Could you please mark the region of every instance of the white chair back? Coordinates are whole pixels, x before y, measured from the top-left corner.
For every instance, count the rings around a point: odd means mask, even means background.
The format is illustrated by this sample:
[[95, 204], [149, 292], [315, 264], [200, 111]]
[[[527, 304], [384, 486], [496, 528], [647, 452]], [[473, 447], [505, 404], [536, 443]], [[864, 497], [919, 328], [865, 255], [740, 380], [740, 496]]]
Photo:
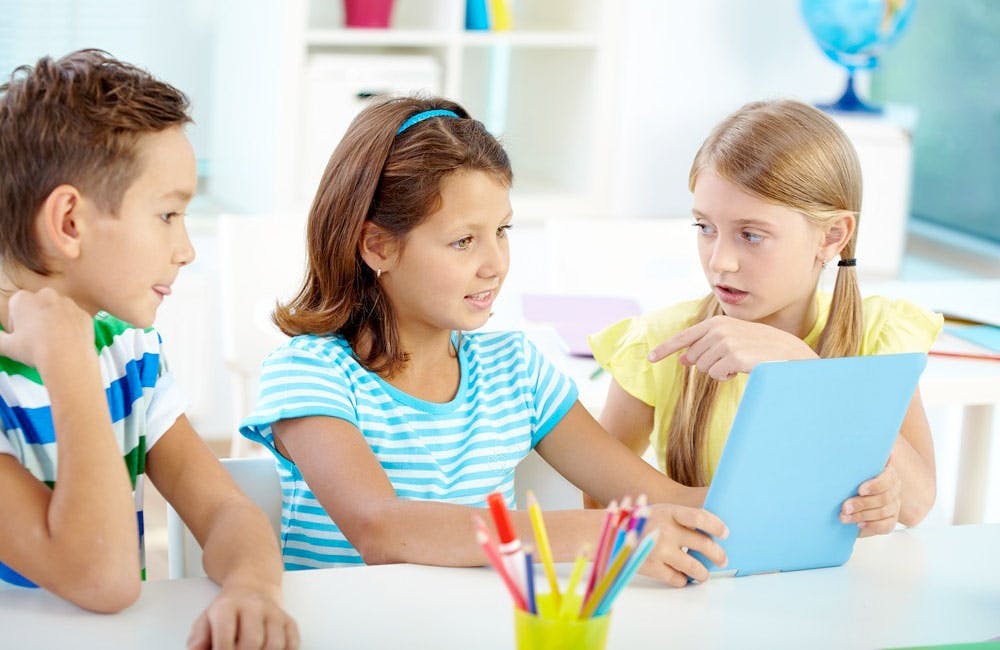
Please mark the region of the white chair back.
[[219, 269], [223, 358], [230, 377], [232, 389], [233, 439], [231, 455], [237, 457], [251, 454], [252, 444], [241, 437], [237, 431], [239, 421], [249, 413], [255, 401], [261, 362], [268, 353], [288, 338], [271, 322], [271, 314], [277, 302], [290, 299], [299, 288], [306, 266], [305, 221], [299, 215], [222, 215], [219, 219]]
[[[264, 511], [276, 534], [280, 539], [282, 499], [280, 483], [273, 458], [225, 458], [221, 460], [223, 466], [230, 474], [238, 486], [254, 503]], [[167, 508], [168, 554], [168, 575], [170, 579], [204, 576], [201, 547], [173, 508], [168, 503]]]

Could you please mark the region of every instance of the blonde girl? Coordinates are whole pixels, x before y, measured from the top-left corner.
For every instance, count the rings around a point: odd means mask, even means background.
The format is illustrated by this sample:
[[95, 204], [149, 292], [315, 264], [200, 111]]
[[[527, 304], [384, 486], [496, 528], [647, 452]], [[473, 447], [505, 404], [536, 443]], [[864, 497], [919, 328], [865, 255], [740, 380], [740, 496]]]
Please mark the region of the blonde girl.
[[[590, 338], [596, 359], [614, 375], [600, 424], [639, 455], [652, 444], [661, 470], [682, 486], [709, 485], [749, 373], [758, 362], [916, 351], [926, 352], [942, 327], [942, 319], [905, 302], [875, 297], [860, 299], [855, 254], [862, 185], [856, 152], [840, 128], [823, 112], [794, 100], [749, 103], [722, 121], [706, 139], [694, 159], [689, 178], [700, 259], [711, 290], [708, 296], [618, 323]], [[918, 391], [913, 397], [889, 461], [882, 473], [859, 486], [858, 495], [843, 503], [840, 520], [860, 526], [862, 535], [889, 532], [899, 522], [913, 526], [926, 515], [935, 498], [935, 470], [931, 436]], [[838, 265], [833, 295], [816, 290], [821, 271], [829, 264]]]

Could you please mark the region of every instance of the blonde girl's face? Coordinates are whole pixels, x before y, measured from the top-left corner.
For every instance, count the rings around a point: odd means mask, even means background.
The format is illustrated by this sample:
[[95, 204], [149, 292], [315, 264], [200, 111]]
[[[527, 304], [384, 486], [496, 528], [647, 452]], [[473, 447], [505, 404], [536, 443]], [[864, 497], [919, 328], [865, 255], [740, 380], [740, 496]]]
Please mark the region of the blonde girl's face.
[[694, 192], [693, 211], [700, 259], [707, 281], [727, 316], [775, 326], [802, 338], [813, 324], [808, 321], [822, 262], [820, 255], [824, 235], [822, 230], [793, 209], [761, 200], [720, 176], [710, 167], [698, 174]]
[[441, 181], [441, 206], [409, 233], [390, 271], [381, 280], [393, 306], [400, 330], [419, 329], [426, 331], [449, 330], [475, 330], [486, 323], [509, 268], [509, 244], [507, 236], [512, 216], [508, 187], [486, 172], [462, 170], [448, 175]]

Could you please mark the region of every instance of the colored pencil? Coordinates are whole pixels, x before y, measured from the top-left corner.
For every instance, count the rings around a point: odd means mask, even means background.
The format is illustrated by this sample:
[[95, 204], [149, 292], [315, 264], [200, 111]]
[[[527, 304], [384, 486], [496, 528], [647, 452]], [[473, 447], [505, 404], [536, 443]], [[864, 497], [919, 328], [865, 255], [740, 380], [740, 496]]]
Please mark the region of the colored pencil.
[[[633, 510], [630, 517], [628, 530], [635, 530], [638, 525], [639, 519], [643, 516], [648, 516], [649, 509], [647, 504], [647, 500], [645, 494], [643, 494], [638, 497], [635, 508]], [[641, 533], [637, 533], [637, 536], [641, 537]]]
[[478, 542], [483, 549], [489, 561], [501, 578], [504, 584], [507, 588], [516, 606], [523, 611], [529, 611], [523, 596], [506, 569], [497, 549], [493, 544], [488, 534], [481, 529], [476, 532]]
[[637, 537], [641, 537], [643, 532], [644, 527], [648, 519], [649, 507], [644, 505], [640, 510], [637, 518], [634, 530], [635, 530]]
[[594, 616], [600, 616], [606, 614], [610, 609], [615, 599], [635, 574], [655, 546], [660, 530], [656, 529], [644, 537], [621, 571], [618, 577], [605, 595], [595, 611]]
[[588, 544], [581, 549], [576, 558], [565, 592], [559, 612], [559, 618], [568, 618], [572, 617], [572, 610], [571, 605], [583, 574], [590, 551], [590, 545]]
[[609, 556], [609, 558], [615, 558], [624, 541], [624, 539], [628, 531], [626, 530], [625, 525], [617, 529]]
[[526, 600], [528, 608], [531, 614], [537, 614], [537, 606], [535, 592], [535, 576], [531, 548], [526, 546], [524, 550], [525, 560], [526, 584]]
[[600, 535], [584, 597], [585, 601], [592, 592], [598, 581], [601, 567], [603, 563], [604, 555], [607, 551], [608, 540], [612, 532], [611, 529], [612, 522], [617, 519], [618, 509], [618, 505], [616, 501], [612, 500], [606, 509], [606, 515]]
[[620, 572], [635, 545], [635, 533], [628, 533], [622, 546], [608, 570], [583, 605], [579, 617], [581, 619], [591, 617], [605, 594]]
[[627, 520], [631, 516], [632, 508], [632, 501], [630, 496], [625, 496], [622, 500], [620, 506], [620, 510], [618, 518], [615, 524], [616, 528], [621, 526], [622, 522]]
[[1000, 354], [979, 353], [950, 352], [931, 350], [927, 353], [931, 356], [954, 358], [975, 360], [994, 361], [1000, 361]]
[[527, 494], [527, 498], [530, 517], [539, 553], [549, 584], [551, 596], [558, 610], [561, 600], [561, 596], [546, 528], [540, 507], [533, 493], [529, 490]]

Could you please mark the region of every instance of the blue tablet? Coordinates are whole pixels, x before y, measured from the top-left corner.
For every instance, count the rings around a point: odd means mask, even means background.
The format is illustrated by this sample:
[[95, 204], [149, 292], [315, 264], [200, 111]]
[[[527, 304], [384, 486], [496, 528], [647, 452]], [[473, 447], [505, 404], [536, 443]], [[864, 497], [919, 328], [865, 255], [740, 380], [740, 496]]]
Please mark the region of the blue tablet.
[[[722, 571], [740, 576], [766, 572], [789, 571], [842, 565], [850, 556], [859, 531], [857, 525], [840, 523], [839, 515], [843, 501], [857, 494], [858, 485], [883, 471], [926, 362], [925, 354], [896, 354], [858, 357], [761, 363], [751, 373], [703, 507], [719, 516], [729, 526], [730, 538], [718, 541], [728, 555], [728, 566]], [[698, 553], [693, 554], [713, 572], [721, 571]]]

